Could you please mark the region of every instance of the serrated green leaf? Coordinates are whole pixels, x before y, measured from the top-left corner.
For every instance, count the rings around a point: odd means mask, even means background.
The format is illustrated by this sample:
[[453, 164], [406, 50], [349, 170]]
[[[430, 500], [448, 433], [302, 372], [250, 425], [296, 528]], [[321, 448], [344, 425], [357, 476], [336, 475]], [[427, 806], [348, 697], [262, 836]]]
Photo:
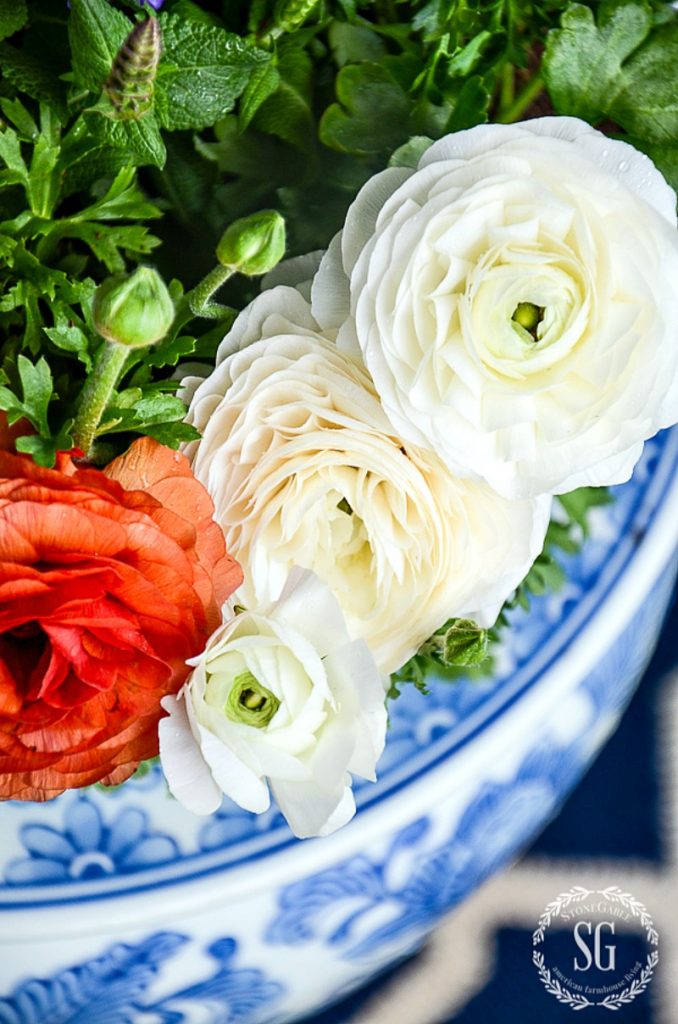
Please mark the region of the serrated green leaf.
[[51, 328], [43, 328], [44, 332], [51, 341], [60, 349], [75, 355], [84, 365], [88, 374], [92, 368], [92, 362], [89, 352], [89, 338], [77, 324], [69, 322], [64, 315], [57, 317], [55, 326]]
[[7, 38], [24, 27], [28, 19], [26, 0], [0, 0], [0, 40]]
[[482, 59], [485, 52], [496, 35], [490, 30], [483, 30], [476, 35], [464, 46], [459, 49], [446, 63], [446, 71], [449, 76], [464, 78], [471, 75]]
[[311, 109], [311, 97], [312, 63], [307, 53], [298, 45], [282, 44], [278, 52], [277, 68], [279, 75], [278, 89], [259, 107], [253, 123], [258, 130], [278, 137], [306, 153], [315, 140], [314, 118]]
[[136, 166], [150, 165], [163, 168], [166, 158], [166, 151], [155, 116], [150, 113], [137, 120], [122, 120], [109, 116], [104, 105], [100, 105], [85, 112], [85, 120], [94, 137], [101, 146], [116, 149], [126, 154], [128, 160]]
[[154, 348], [147, 350], [144, 360], [145, 365], [152, 367], [175, 366], [182, 357], [192, 355], [195, 351], [197, 343], [195, 337], [181, 335], [168, 342], [162, 342]]
[[410, 117], [410, 103], [402, 89], [382, 65], [365, 62], [361, 64], [347, 65], [337, 75], [335, 87], [338, 101], [327, 108], [321, 119], [319, 130], [320, 139], [327, 147], [355, 154], [386, 152], [395, 148], [409, 135]]
[[144, 433], [152, 437], [159, 442], [173, 449], [178, 449], [181, 444], [201, 439], [201, 433], [194, 427], [186, 423], [180, 422], [169, 422], [150, 425], [144, 429]]
[[446, 132], [454, 132], [464, 130], [487, 121], [491, 99], [490, 95], [482, 79], [478, 76], [473, 76], [465, 81], [459, 93], [454, 102], [453, 110], [446, 126]]
[[242, 132], [248, 127], [257, 112], [264, 102], [276, 91], [280, 84], [280, 74], [275, 63], [271, 60], [270, 62], [254, 70], [251, 74], [247, 85], [242, 96], [239, 111], [239, 126]]
[[4, 130], [0, 131], [0, 158], [9, 171], [14, 172], [16, 182], [20, 181], [28, 185], [29, 181], [28, 174], [28, 169], [23, 158], [19, 139], [15, 131], [7, 126]]
[[7, 412], [10, 425], [23, 417], [27, 418], [41, 435], [46, 438], [51, 436], [47, 418], [47, 410], [53, 395], [53, 378], [47, 362], [43, 356], [34, 364], [21, 353], [17, 360], [17, 368], [22, 393], [20, 397], [4, 386], [0, 386], [0, 408]]
[[70, 451], [74, 445], [71, 429], [73, 422], [72, 418], [66, 422], [55, 436], [27, 435], [18, 438], [16, 442], [17, 451], [31, 455], [35, 462], [42, 467], [49, 468], [53, 466], [59, 451]]
[[11, 99], [7, 97], [0, 97], [0, 108], [8, 121], [12, 122], [20, 137], [25, 141], [33, 141], [37, 138], [39, 131], [37, 124], [22, 102], [18, 99]]
[[104, 0], [71, 0], [71, 11], [68, 23], [69, 40], [71, 48], [73, 73], [77, 83], [92, 92], [99, 93], [110, 72], [115, 59], [133, 26], [127, 17]]
[[652, 26], [652, 15], [648, 4], [632, 1], [621, 3], [604, 3], [599, 7], [597, 22], [591, 9], [580, 4], [574, 4], [562, 15], [561, 28], [549, 31], [542, 67], [549, 92], [557, 113], [579, 117], [594, 123], [602, 118], [614, 103], [615, 98], [623, 87], [622, 64], [645, 40]]
[[250, 74], [270, 60], [270, 55], [222, 28], [183, 19], [170, 14], [162, 14], [159, 20], [162, 28], [164, 49], [155, 84], [156, 111], [162, 126], [168, 130], [201, 129], [212, 125], [230, 111], [248, 83]]
[[3, 42], [0, 46], [0, 66], [4, 78], [20, 92], [39, 102], [48, 103], [64, 119], [66, 114], [65, 92], [62, 84], [45, 63], [29, 53]]

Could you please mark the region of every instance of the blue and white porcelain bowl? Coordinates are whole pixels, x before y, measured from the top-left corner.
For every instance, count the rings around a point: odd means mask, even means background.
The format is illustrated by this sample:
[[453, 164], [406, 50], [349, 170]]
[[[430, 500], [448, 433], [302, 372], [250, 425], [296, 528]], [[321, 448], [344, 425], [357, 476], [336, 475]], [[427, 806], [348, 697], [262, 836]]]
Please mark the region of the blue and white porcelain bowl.
[[678, 536], [678, 430], [651, 441], [631, 483], [616, 489], [616, 502], [595, 512], [592, 533], [581, 554], [567, 559], [568, 581], [561, 593], [535, 600], [529, 614], [516, 612], [493, 679], [485, 682], [432, 683], [430, 696], [408, 691], [396, 703], [378, 785], [359, 788], [359, 814], [347, 828], [323, 840], [295, 841], [275, 811], [258, 818], [227, 804], [211, 818], [195, 819], [170, 798], [157, 769], [108, 793], [97, 788], [65, 795], [46, 805], [13, 803], [0, 807], [0, 1024], [85, 1024], [255, 1024], [290, 1021], [321, 1008], [418, 946], [437, 920], [519, 852], [545, 824], [613, 729], [651, 653], [674, 585]]

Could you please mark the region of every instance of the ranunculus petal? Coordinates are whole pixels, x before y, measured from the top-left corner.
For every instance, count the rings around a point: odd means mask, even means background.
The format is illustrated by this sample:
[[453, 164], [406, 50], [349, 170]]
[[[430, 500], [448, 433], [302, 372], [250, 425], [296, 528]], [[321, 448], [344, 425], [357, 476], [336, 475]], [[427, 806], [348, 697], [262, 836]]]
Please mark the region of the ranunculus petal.
[[215, 781], [191, 730], [183, 698], [168, 696], [161, 700], [162, 707], [168, 712], [168, 717], [159, 720], [159, 750], [164, 773], [170, 790], [177, 800], [197, 815], [207, 815], [216, 811], [222, 803], [223, 793]]

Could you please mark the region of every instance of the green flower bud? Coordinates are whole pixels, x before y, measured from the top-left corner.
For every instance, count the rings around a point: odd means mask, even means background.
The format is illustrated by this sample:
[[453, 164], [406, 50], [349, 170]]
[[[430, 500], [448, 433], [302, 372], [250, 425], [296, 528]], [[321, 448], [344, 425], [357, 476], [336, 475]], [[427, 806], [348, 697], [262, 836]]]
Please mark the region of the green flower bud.
[[311, 14], [318, 5], [319, 0], [279, 0], [275, 15], [275, 23], [277, 28], [284, 32], [291, 32], [299, 28]]
[[150, 346], [161, 340], [168, 333], [174, 318], [174, 306], [166, 285], [155, 269], [141, 266], [131, 275], [116, 275], [105, 280], [95, 292], [93, 303], [93, 317], [95, 328], [105, 340], [133, 348]]
[[252, 276], [264, 274], [272, 270], [285, 254], [285, 223], [281, 215], [275, 211], [261, 211], [236, 221], [227, 228], [217, 246], [216, 255], [221, 265], [247, 276]]

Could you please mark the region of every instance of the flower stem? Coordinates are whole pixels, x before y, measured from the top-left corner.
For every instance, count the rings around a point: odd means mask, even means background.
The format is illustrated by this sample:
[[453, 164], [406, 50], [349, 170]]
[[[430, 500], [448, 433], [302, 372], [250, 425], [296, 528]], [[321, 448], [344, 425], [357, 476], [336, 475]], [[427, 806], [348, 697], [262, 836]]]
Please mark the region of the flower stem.
[[82, 392], [77, 415], [72, 430], [75, 445], [88, 456], [92, 447], [102, 417], [111, 396], [121, 376], [130, 351], [128, 347], [114, 342], [105, 342], [100, 351], [94, 368], [88, 379]]
[[519, 120], [542, 92], [544, 88], [544, 83], [541, 75], [535, 75], [513, 101], [506, 107], [500, 110], [497, 120], [501, 123], [507, 124]]
[[219, 319], [229, 307], [211, 301], [212, 296], [233, 274], [235, 270], [231, 267], [226, 267], [218, 265], [204, 277], [202, 281], [185, 296], [185, 301], [193, 315], [211, 319]]

